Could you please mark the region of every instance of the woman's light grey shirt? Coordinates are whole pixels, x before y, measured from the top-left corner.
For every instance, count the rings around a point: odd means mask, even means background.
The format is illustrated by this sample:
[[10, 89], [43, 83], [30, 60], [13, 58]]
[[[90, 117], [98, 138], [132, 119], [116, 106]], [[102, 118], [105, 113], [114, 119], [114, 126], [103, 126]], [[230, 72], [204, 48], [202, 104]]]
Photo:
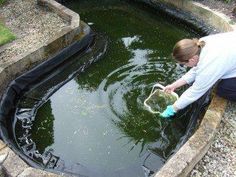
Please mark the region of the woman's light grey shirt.
[[206, 43], [201, 52], [197, 66], [192, 68], [184, 75], [182, 77], [188, 84], [193, 83], [191, 87], [186, 90], [175, 103], [175, 105], [179, 110], [184, 108], [198, 99], [220, 79], [224, 79], [229, 78], [236, 77], [236, 31], [232, 32], [217, 34], [201, 38], [200, 41], [204, 41]]

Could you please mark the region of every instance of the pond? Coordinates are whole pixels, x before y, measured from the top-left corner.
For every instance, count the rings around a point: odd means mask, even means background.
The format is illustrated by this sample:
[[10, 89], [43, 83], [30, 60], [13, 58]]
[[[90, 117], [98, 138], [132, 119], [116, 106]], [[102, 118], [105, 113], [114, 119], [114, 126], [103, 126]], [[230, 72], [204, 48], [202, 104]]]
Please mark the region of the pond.
[[[17, 117], [15, 124], [15, 140], [18, 146], [26, 155], [43, 168], [56, 170], [83, 176], [90, 176], [113, 177], [119, 176], [126, 177], [139, 177], [150, 176], [160, 169], [166, 161], [179, 147], [180, 143], [186, 132], [191, 112], [187, 110], [170, 120], [161, 119], [158, 115], [152, 114], [145, 108], [143, 103], [150, 93], [153, 84], [158, 83], [166, 85], [179, 78], [188, 69], [182, 68], [171, 59], [171, 53], [174, 43], [183, 38], [191, 38], [200, 36], [195, 31], [186, 27], [174, 19], [165, 16], [142, 4], [123, 1], [88, 1], [83, 0], [67, 3], [68, 7], [80, 14], [81, 19], [87, 23], [97, 35], [96, 47], [83, 56], [73, 56], [66, 67], [59, 68], [47, 78], [43, 79], [28, 91], [24, 95], [18, 102], [16, 113], [16, 117], [32, 116], [33, 123], [29, 125]], [[94, 49], [98, 53], [107, 42], [108, 44], [105, 54], [99, 61], [71, 79], [71, 73], [79, 67], [81, 58], [93, 57]], [[26, 147], [22, 139], [27, 135], [30, 140]], [[70, 80], [64, 84], [65, 79]], [[176, 91], [181, 94], [183, 90]], [[30, 125], [30, 129], [24, 128]], [[46, 94], [48, 99], [44, 99]]]

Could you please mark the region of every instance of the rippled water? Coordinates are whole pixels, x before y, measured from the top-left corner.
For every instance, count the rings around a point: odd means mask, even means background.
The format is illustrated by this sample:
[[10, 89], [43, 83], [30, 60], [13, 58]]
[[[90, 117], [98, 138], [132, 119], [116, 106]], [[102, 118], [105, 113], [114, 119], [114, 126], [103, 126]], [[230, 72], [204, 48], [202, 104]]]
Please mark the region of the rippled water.
[[[71, 165], [71, 171], [80, 174], [86, 175], [93, 174], [110, 177], [115, 176], [149, 176], [163, 165], [168, 157], [173, 153], [184, 134], [188, 123], [188, 115], [177, 117], [170, 121], [164, 120], [159, 117], [148, 112], [143, 103], [150, 93], [153, 84], [157, 82], [165, 85], [177, 79], [185, 72], [187, 68], [181, 68], [170, 58], [172, 48], [176, 41], [186, 37], [194, 37], [198, 36], [193, 31], [179, 24], [172, 19], [162, 17], [153, 10], [143, 6], [113, 1], [108, 4], [104, 1], [81, 1], [70, 3], [69, 7], [78, 12], [83, 20], [90, 25], [92, 29], [108, 40], [108, 49], [105, 57], [64, 85], [56, 92], [38, 109], [30, 136], [40, 154], [51, 152], [64, 161], [67, 167]], [[27, 93], [35, 95], [42, 92], [43, 88], [54, 83], [51, 81]], [[82, 165], [87, 170], [76, 170], [75, 164]], [[66, 72], [73, 70], [73, 66], [68, 66]], [[23, 101], [26, 105], [28, 100], [23, 100]]]

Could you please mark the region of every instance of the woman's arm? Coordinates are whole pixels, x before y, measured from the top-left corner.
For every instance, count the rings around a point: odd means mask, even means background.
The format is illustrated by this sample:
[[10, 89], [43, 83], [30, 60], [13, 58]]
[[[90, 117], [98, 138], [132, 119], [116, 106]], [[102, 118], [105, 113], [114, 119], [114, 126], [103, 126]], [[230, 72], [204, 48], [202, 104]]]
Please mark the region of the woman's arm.
[[177, 111], [184, 108], [195, 101], [199, 98], [205, 93], [221, 78], [224, 73], [225, 68], [223, 67], [218, 67], [218, 69], [215, 67], [210, 67], [209, 65], [209, 67], [205, 69], [202, 73], [197, 76], [195, 81], [192, 86], [187, 89], [173, 105], [176, 111]]
[[187, 84], [187, 82], [183, 79], [181, 78], [179, 79], [173, 83], [169, 85], [166, 86], [163, 90], [168, 93], [172, 92], [176, 89], [182, 86]]
[[197, 68], [195, 67], [191, 69], [184, 75], [179, 79], [171, 84], [166, 86], [164, 89], [164, 91], [168, 93], [172, 92], [176, 89], [184, 85], [192, 83], [195, 79], [196, 75], [196, 70]]

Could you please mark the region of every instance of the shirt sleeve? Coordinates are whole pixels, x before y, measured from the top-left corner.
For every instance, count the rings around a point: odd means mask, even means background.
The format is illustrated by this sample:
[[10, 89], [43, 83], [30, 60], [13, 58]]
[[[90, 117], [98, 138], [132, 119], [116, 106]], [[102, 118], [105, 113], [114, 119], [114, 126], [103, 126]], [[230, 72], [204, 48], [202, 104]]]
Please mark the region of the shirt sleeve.
[[190, 69], [186, 74], [181, 77], [181, 78], [187, 82], [189, 84], [193, 83], [196, 77], [196, 69], [198, 68], [194, 67]]
[[195, 81], [192, 86], [187, 89], [180, 97], [175, 103], [175, 105], [177, 108], [178, 109], [182, 109], [184, 108], [198, 99], [212, 87], [217, 81], [217, 80], [221, 78], [223, 74], [224, 67], [218, 67], [218, 69], [217, 69], [213, 67], [209, 67], [203, 71], [198, 75], [196, 77]]

